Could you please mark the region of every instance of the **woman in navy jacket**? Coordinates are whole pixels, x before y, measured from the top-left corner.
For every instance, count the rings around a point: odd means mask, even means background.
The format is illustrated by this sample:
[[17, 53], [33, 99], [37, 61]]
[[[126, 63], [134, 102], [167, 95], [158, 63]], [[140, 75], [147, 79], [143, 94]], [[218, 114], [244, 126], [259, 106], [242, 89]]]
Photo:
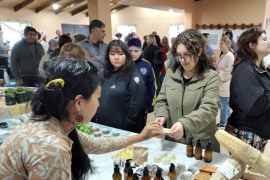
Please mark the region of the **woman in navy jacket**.
[[230, 105], [233, 111], [233, 112], [229, 118], [225, 130], [257, 149], [263, 152], [268, 139], [270, 139], [270, 77], [269, 70], [263, 66], [263, 58], [270, 53], [270, 45], [264, 30], [256, 27], [248, 29], [241, 34], [238, 41], [238, 49], [231, 80], [230, 89]]
[[109, 43], [106, 51], [105, 58], [106, 63], [104, 69], [104, 82], [102, 86], [101, 96], [100, 101], [100, 106], [98, 109], [96, 116], [96, 122], [104, 125], [138, 133], [143, 129], [146, 124], [146, 119], [144, 118], [146, 110], [146, 94], [145, 83], [140, 73], [136, 68], [132, 60], [131, 55], [128, 48], [126, 44], [120, 40], [114, 40]]

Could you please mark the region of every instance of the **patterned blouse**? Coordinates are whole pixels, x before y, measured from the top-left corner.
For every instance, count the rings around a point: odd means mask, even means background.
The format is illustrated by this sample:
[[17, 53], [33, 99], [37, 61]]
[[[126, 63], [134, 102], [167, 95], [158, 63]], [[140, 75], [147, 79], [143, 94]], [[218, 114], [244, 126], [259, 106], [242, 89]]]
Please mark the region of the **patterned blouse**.
[[[72, 179], [71, 170], [71, 149], [73, 141], [65, 134], [58, 120], [52, 118], [51, 120], [45, 121], [37, 121], [29, 120], [24, 124], [15, 130], [4, 142], [0, 147], [0, 179], [3, 180], [40, 179]], [[99, 154], [109, 152], [123, 148], [127, 146], [127, 137], [121, 137], [117, 138], [103, 137], [97, 138], [78, 131], [78, 134], [84, 149], [87, 154]]]

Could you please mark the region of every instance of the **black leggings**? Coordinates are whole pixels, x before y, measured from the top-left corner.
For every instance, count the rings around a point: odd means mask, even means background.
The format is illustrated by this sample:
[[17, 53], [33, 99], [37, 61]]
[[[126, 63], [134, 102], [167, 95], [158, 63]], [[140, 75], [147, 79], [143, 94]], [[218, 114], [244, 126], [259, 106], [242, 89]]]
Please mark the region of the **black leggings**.
[[23, 76], [25, 77], [21, 77], [22, 81], [22, 85], [24, 86], [33, 87], [37, 87], [39, 83], [39, 79], [38, 76]]
[[6, 70], [7, 69], [8, 70], [9, 69], [8, 64], [8, 57], [0, 57], [0, 67], [4, 66]]

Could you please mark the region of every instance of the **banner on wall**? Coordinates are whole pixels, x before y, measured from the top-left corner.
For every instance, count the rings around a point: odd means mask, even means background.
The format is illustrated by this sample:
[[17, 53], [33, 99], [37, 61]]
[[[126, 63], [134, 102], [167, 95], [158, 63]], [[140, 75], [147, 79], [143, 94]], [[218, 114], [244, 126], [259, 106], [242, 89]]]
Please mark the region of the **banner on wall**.
[[[200, 32], [203, 33], [209, 33], [210, 43], [210, 47], [211, 45], [212, 49], [219, 49], [219, 44], [221, 37], [222, 39], [222, 34], [223, 30], [209, 30], [201, 29]], [[238, 30], [232, 30], [233, 35], [233, 39], [236, 43], [238, 39], [241, 34], [244, 30], [240, 30], [236, 29]]]

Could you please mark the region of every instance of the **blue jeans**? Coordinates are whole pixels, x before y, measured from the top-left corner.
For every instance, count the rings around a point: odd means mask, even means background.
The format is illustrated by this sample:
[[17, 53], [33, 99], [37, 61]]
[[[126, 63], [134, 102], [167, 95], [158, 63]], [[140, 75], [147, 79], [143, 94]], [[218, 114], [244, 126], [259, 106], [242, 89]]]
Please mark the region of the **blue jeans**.
[[230, 112], [229, 101], [229, 97], [220, 97], [220, 123], [225, 125], [227, 124], [227, 120], [229, 116]]

